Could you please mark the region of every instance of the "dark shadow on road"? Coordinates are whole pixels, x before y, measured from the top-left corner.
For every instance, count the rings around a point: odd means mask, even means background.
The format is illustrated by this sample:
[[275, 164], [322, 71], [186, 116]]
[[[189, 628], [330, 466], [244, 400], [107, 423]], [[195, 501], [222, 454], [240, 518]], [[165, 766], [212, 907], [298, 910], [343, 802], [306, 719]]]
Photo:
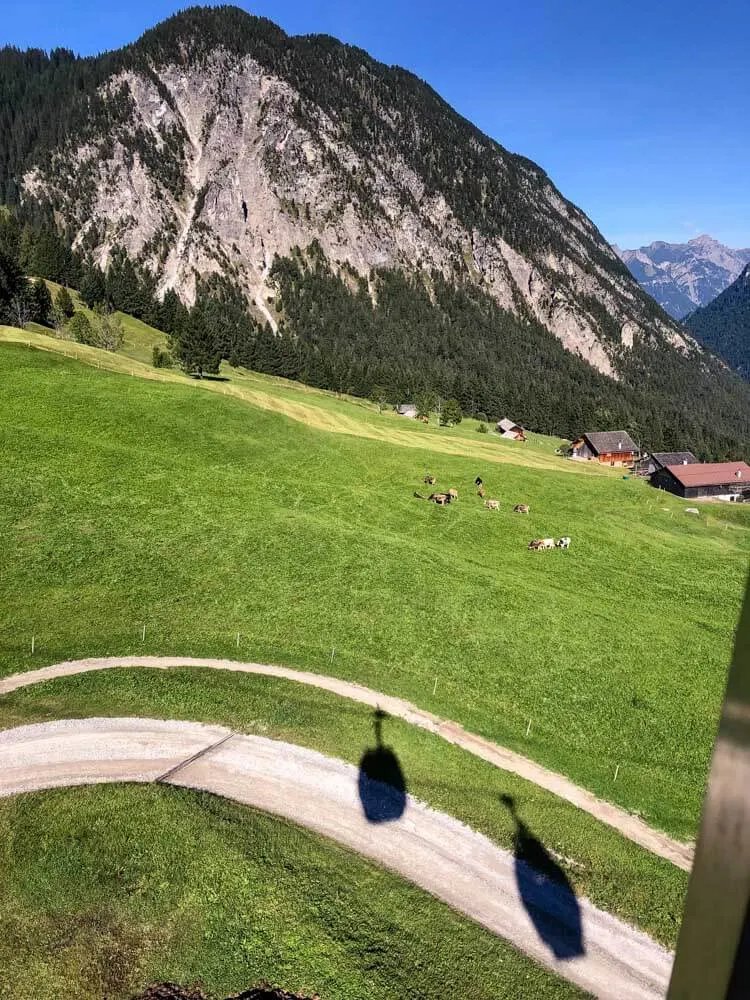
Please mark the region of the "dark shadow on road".
[[359, 795], [366, 818], [370, 823], [379, 823], [398, 819], [403, 815], [406, 804], [406, 785], [403, 773], [397, 757], [393, 750], [382, 743], [382, 721], [387, 717], [385, 712], [377, 708], [374, 714], [374, 724], [377, 747], [366, 750], [360, 761], [358, 783]]
[[507, 794], [500, 797], [510, 812], [516, 826], [514, 839], [515, 873], [522, 902], [540, 937], [559, 960], [572, 959], [585, 953], [580, 907], [568, 877], [544, 846], [531, 832], [518, 815], [514, 799]]

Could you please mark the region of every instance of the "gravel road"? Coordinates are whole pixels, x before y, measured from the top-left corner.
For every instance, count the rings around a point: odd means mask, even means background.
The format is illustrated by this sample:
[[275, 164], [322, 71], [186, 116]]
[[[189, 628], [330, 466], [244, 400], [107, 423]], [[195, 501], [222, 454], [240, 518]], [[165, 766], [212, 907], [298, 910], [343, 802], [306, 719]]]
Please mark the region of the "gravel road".
[[10, 675], [0, 680], [0, 695], [47, 680], [92, 671], [122, 667], [142, 667], [166, 669], [183, 667], [201, 667], [273, 676], [316, 687], [373, 707], [379, 707], [391, 715], [431, 732], [502, 769], [518, 775], [569, 802], [617, 831], [630, 840], [686, 871], [691, 869], [694, 852], [693, 845], [680, 842], [648, 826], [644, 821], [611, 803], [605, 801], [560, 775], [511, 750], [468, 732], [455, 722], [444, 720], [408, 702], [338, 678], [277, 666], [210, 658], [130, 656], [85, 659], [60, 663], [29, 672]]
[[560, 904], [556, 885], [536, 883], [533, 905], [521, 886], [526, 873], [513, 856], [454, 819], [407, 796], [404, 814], [389, 823], [371, 823], [366, 819], [360, 799], [357, 768], [310, 750], [260, 737], [234, 734], [224, 727], [187, 722], [129, 718], [100, 718], [60, 721], [20, 727], [0, 733], [0, 796], [53, 787], [118, 781], [161, 782], [211, 792], [285, 818], [336, 841], [408, 879], [590, 993], [605, 1000], [654, 1000], [665, 996], [673, 956], [641, 932], [603, 912], [584, 899], [576, 900], [576, 926], [567, 929], [578, 936], [580, 947], [568, 958], [557, 958], [540, 928], [556, 922], [559, 938], [564, 937], [571, 909]]

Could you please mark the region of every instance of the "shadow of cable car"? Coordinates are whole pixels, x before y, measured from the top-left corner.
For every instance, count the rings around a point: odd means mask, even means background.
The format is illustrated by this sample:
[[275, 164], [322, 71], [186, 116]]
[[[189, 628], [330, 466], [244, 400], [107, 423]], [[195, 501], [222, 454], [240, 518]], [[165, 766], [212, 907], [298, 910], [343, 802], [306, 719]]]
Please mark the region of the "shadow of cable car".
[[518, 815], [514, 799], [508, 795], [501, 795], [501, 801], [509, 810], [516, 826], [514, 840], [515, 874], [522, 902], [539, 936], [559, 960], [573, 959], [585, 953], [580, 906], [568, 877], [544, 846], [532, 833]]
[[405, 811], [407, 790], [404, 775], [395, 752], [382, 742], [382, 722], [388, 715], [378, 708], [374, 713], [374, 725], [376, 740], [376, 747], [367, 749], [361, 759], [359, 767], [358, 788], [360, 798], [365, 816], [370, 823], [377, 823], [392, 821], [401, 817]]

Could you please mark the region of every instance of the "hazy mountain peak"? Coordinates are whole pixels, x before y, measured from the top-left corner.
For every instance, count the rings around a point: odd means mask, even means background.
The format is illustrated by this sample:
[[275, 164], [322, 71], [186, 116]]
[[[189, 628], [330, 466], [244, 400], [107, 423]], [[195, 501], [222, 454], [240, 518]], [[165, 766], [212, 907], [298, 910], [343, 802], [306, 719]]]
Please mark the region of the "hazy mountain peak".
[[644, 289], [672, 316], [679, 319], [701, 306], [706, 305], [732, 283], [750, 258], [750, 249], [734, 249], [727, 247], [708, 234], [701, 234], [682, 244], [654, 241], [648, 245], [635, 250], [617, 250], [620, 256]]

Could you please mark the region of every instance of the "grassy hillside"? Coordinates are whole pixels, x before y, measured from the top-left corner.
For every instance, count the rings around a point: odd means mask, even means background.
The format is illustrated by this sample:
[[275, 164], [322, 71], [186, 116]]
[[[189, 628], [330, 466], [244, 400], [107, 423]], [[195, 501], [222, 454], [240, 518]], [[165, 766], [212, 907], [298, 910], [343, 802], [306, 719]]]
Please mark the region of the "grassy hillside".
[[83, 788], [23, 796], [0, 802], [0, 852], [4, 860], [0, 888], [0, 996], [8, 1000], [57, 1000], [62, 996], [85, 1000], [125, 1000], [156, 979], [203, 983], [212, 995], [227, 996], [267, 978], [294, 990], [318, 991], [325, 1000], [399, 1000], [406, 995], [435, 1000], [448, 996], [470, 996], [479, 1000], [515, 1000], [516, 996], [569, 1000], [584, 995], [421, 891], [340, 848], [294, 826], [210, 796], [171, 789], [123, 785]]
[[[642, 483], [564, 463], [545, 442], [521, 449], [498, 441], [464, 445], [460, 437], [305, 393], [237, 379], [204, 393], [175, 373], [164, 382], [125, 377], [24, 347], [2, 344], [2, 453], [13, 474], [2, 479], [0, 515], [5, 547], [0, 615], [5, 673], [75, 656], [132, 651], [237, 656], [261, 659], [326, 670], [405, 697], [540, 760], [680, 836], [694, 833], [750, 547], [747, 511], [712, 505], [693, 518], [676, 499], [656, 496]], [[458, 504], [441, 510], [413, 498], [426, 468], [462, 493]], [[528, 553], [529, 537], [566, 534], [574, 538], [570, 552]], [[503, 506], [499, 515], [484, 511], [470, 485], [479, 473]], [[533, 505], [528, 519], [509, 513], [516, 501]], [[264, 410], [225, 394], [263, 397]], [[94, 353], [103, 363], [128, 365], [123, 358]]]

